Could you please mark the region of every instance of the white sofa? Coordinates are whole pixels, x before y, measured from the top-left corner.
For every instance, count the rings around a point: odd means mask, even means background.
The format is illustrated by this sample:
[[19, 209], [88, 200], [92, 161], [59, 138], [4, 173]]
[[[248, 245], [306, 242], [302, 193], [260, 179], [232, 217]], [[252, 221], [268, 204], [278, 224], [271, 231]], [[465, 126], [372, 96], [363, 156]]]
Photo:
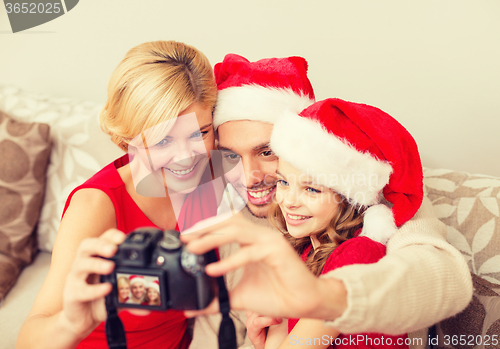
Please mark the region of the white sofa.
[[[0, 305], [0, 349], [14, 348], [18, 333], [47, 274], [50, 263], [50, 255], [63, 205], [70, 190], [90, 176], [98, 169], [122, 154], [99, 129], [97, 118], [101, 106], [93, 103], [54, 98], [25, 92], [14, 87], [0, 86], [0, 109], [19, 121], [46, 122], [51, 126], [52, 150], [47, 175], [45, 198], [38, 226], [38, 241], [40, 250], [32, 263], [23, 270], [16, 283]], [[448, 227], [448, 240], [463, 253], [469, 263], [476, 289], [473, 301], [464, 312], [437, 325], [436, 330], [442, 340], [444, 334], [455, 335], [491, 335], [500, 332], [500, 178], [439, 169], [425, 169], [425, 189], [434, 206], [436, 214]], [[440, 347], [454, 347], [442, 342]]]

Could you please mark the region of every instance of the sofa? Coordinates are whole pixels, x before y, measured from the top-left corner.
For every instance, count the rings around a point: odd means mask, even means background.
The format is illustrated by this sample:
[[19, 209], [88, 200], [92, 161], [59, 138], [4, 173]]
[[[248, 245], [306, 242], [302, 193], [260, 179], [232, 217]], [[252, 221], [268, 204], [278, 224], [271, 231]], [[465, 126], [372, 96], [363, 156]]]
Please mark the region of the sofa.
[[[21, 326], [27, 316], [49, 269], [51, 253], [65, 201], [70, 191], [102, 167], [123, 154], [100, 129], [97, 117], [102, 106], [96, 103], [53, 97], [24, 91], [13, 86], [0, 86], [0, 155], [0, 217], [0, 349], [13, 349]], [[500, 332], [500, 178], [442, 169], [426, 169], [424, 173], [425, 192], [432, 202], [437, 217], [447, 226], [447, 240], [461, 251], [469, 266], [474, 284], [474, 296], [468, 307], [462, 312], [437, 324], [430, 329], [423, 329], [411, 335], [415, 340], [411, 347], [470, 348], [500, 348], [494, 343]]]

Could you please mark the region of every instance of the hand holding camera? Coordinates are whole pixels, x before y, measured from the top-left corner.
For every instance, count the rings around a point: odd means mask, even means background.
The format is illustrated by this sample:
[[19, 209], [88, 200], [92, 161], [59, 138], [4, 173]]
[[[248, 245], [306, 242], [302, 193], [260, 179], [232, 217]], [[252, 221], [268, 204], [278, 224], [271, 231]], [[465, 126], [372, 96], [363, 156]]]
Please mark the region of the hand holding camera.
[[205, 266], [217, 260], [214, 249], [202, 255], [196, 255], [188, 251], [179, 238], [179, 233], [173, 230], [164, 231], [154, 228], [138, 228], [129, 234], [111, 259], [117, 266], [109, 275], [101, 275], [101, 282], [111, 282], [113, 291], [106, 297], [106, 304], [107, 308], [114, 307], [139, 308], [143, 309], [164, 311], [169, 309], [188, 310], [203, 309], [209, 305], [216, 293], [216, 280], [205, 273]]

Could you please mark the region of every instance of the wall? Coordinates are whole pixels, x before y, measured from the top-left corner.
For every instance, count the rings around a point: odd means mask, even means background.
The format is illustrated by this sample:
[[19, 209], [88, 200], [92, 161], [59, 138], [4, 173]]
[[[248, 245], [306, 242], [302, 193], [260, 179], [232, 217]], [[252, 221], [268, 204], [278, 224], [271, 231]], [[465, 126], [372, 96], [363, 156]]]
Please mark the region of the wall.
[[112, 70], [130, 48], [142, 42], [163, 39], [173, 39], [191, 44], [202, 50], [215, 65], [229, 52], [239, 53], [252, 60], [273, 56], [302, 55], [310, 62], [309, 75], [319, 100], [331, 96], [374, 105], [388, 112], [401, 122], [415, 137], [420, 149], [424, 166], [441, 167], [500, 176], [500, 63], [500, 2], [496, 0], [423, 0], [419, 1], [385, 0], [248, 1], [224, 0], [219, 1], [105, 0], [82, 0], [74, 9], [56, 20], [20, 33], [12, 34], [4, 7], [0, 7], [0, 84], [13, 84], [31, 91], [103, 102], [106, 96], [106, 84]]

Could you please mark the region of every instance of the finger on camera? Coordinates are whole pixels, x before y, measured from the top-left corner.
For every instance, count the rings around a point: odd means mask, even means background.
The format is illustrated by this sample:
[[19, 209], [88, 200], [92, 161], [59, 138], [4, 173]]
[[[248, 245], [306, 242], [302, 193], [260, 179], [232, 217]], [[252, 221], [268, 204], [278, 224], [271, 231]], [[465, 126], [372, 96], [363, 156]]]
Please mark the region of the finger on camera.
[[77, 278], [87, 278], [91, 274], [104, 275], [108, 275], [114, 270], [115, 266], [114, 262], [97, 257], [87, 257], [83, 258], [75, 259], [73, 266], [73, 272]]
[[240, 249], [235, 253], [217, 262], [209, 264], [204, 268], [207, 274], [214, 277], [223, 275], [231, 271], [238, 269], [247, 265], [253, 263], [260, 261], [266, 255], [266, 251], [261, 248], [257, 246], [248, 246]]
[[112, 285], [109, 283], [101, 283], [97, 284], [91, 284], [93, 285], [86, 284], [80, 287], [74, 287], [67, 290], [67, 295], [66, 299], [71, 302], [88, 302], [103, 298], [107, 295], [112, 291]]
[[101, 238], [107, 241], [112, 244], [118, 245], [122, 243], [126, 238], [126, 234], [118, 229], [112, 228], [104, 232], [100, 237]]
[[107, 258], [111, 258], [116, 253], [117, 249], [117, 245], [110, 243], [103, 239], [97, 238], [87, 238], [82, 241], [77, 251], [76, 256], [78, 258], [84, 258], [90, 256], [98, 256]]

